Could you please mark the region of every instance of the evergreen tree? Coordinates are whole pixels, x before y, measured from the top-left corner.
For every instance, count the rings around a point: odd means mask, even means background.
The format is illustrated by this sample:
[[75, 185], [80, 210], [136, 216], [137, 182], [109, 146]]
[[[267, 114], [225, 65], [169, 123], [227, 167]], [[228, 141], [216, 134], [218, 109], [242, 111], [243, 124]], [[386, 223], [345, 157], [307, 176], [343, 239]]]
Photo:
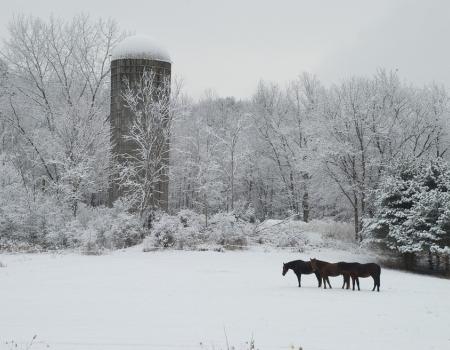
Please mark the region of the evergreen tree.
[[434, 160], [428, 164], [424, 164], [408, 162], [395, 166], [390, 173], [383, 178], [378, 189], [374, 191], [375, 202], [374, 200], [375, 212], [374, 217], [365, 221], [364, 233], [366, 240], [379, 243], [386, 248], [402, 255], [407, 268], [413, 268], [417, 257], [426, 255], [445, 256], [448, 260], [450, 237], [450, 194], [448, 190], [450, 183], [450, 170], [448, 164], [441, 160]]

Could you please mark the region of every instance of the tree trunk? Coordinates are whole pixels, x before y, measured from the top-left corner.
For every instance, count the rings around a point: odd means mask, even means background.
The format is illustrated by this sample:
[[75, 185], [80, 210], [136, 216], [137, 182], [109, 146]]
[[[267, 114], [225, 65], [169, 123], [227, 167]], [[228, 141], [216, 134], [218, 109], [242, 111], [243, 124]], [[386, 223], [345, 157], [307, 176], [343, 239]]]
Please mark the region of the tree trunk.
[[205, 226], [208, 227], [208, 202], [207, 204], [206, 195], [205, 197]]
[[448, 254], [446, 255], [445, 256], [445, 269], [446, 275], [449, 275], [450, 271], [450, 258]]
[[359, 214], [359, 209], [358, 198], [356, 194], [354, 196], [354, 222], [355, 236], [355, 240], [359, 240], [360, 225]]
[[440, 256], [437, 252], [436, 257], [436, 270], [440, 270], [441, 266]]
[[309, 210], [310, 212], [309, 205], [309, 195], [307, 191], [305, 191], [303, 195], [302, 205], [303, 213], [303, 221], [305, 222], [309, 222]]
[[297, 200], [295, 194], [294, 178], [293, 175], [292, 171], [290, 171], [289, 178], [290, 182], [289, 184], [289, 188], [291, 200], [291, 210], [296, 214], [298, 214], [298, 209]]
[[304, 179], [303, 186], [303, 190], [304, 192], [302, 201], [303, 217], [303, 221], [305, 222], [309, 222], [310, 207], [309, 206], [309, 195], [307, 181], [309, 180], [309, 176], [307, 173], [303, 173], [303, 181]]
[[414, 269], [415, 265], [415, 254], [413, 253], [404, 253], [403, 256], [404, 263], [405, 267], [407, 270], [411, 270]]
[[[361, 210], [360, 217], [359, 228], [361, 231], [362, 227], [362, 222], [363, 218], [366, 214], [366, 195], [363, 188], [363, 190], [361, 192], [361, 198], [360, 196], [361, 202]], [[360, 238], [361, 240], [361, 237]]]
[[231, 211], [235, 210], [234, 209], [234, 166], [235, 168], [234, 161], [234, 152], [232, 152], [231, 155]]
[[433, 257], [432, 253], [429, 250], [428, 255], [428, 262], [429, 268], [430, 270], [434, 270]]

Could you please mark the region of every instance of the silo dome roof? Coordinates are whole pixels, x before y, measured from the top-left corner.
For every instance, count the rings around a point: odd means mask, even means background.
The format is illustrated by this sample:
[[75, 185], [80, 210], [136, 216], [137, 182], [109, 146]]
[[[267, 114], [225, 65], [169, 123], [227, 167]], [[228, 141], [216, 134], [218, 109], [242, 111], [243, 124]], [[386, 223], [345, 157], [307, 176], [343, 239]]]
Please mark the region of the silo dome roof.
[[123, 59], [147, 59], [154, 60], [158, 61], [171, 62], [170, 56], [166, 49], [158, 44], [153, 40], [146, 36], [138, 35], [134, 35], [126, 38], [114, 47], [112, 51], [112, 60]]

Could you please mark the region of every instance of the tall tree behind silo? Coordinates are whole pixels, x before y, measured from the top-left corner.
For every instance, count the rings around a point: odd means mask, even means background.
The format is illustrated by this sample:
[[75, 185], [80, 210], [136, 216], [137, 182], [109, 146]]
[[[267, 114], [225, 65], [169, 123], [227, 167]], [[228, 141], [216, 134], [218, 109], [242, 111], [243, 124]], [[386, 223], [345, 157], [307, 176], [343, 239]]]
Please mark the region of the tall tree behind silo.
[[111, 66], [111, 138], [113, 154], [119, 166], [115, 177], [112, 182], [110, 193], [110, 203], [123, 196], [130, 200], [132, 205], [142, 215], [149, 210], [159, 209], [168, 210], [168, 179], [170, 119], [172, 115], [170, 111], [170, 93], [171, 61], [167, 52], [147, 38], [140, 36], [133, 36], [125, 39], [113, 50]]

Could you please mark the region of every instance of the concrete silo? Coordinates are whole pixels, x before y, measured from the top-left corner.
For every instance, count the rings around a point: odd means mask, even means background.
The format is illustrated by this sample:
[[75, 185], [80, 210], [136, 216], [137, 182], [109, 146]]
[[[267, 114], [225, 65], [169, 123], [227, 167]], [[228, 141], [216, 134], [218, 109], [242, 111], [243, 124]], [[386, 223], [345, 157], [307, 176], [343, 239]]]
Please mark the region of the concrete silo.
[[[123, 138], [128, 132], [133, 116], [129, 109], [125, 106], [125, 102], [123, 96], [126, 86], [125, 81], [128, 81], [131, 87], [135, 86], [143, 77], [144, 72], [151, 72], [155, 75], [154, 84], [159, 84], [166, 79], [170, 84], [171, 68], [171, 62], [170, 57], [166, 50], [156, 44], [150, 39], [144, 36], [132, 36], [125, 39], [114, 48], [111, 59], [111, 102], [110, 119], [112, 151], [117, 160], [122, 163], [126, 160], [127, 156], [132, 155], [137, 147], [131, 142]], [[167, 210], [168, 204], [168, 175], [166, 170], [156, 187], [155, 198], [155, 202], [162, 210]], [[121, 196], [121, 191], [117, 183], [113, 180], [110, 188], [109, 201], [111, 203]], [[167, 159], [162, 160], [168, 164], [169, 160], [167, 155]], [[167, 139], [167, 147], [170, 146]]]

